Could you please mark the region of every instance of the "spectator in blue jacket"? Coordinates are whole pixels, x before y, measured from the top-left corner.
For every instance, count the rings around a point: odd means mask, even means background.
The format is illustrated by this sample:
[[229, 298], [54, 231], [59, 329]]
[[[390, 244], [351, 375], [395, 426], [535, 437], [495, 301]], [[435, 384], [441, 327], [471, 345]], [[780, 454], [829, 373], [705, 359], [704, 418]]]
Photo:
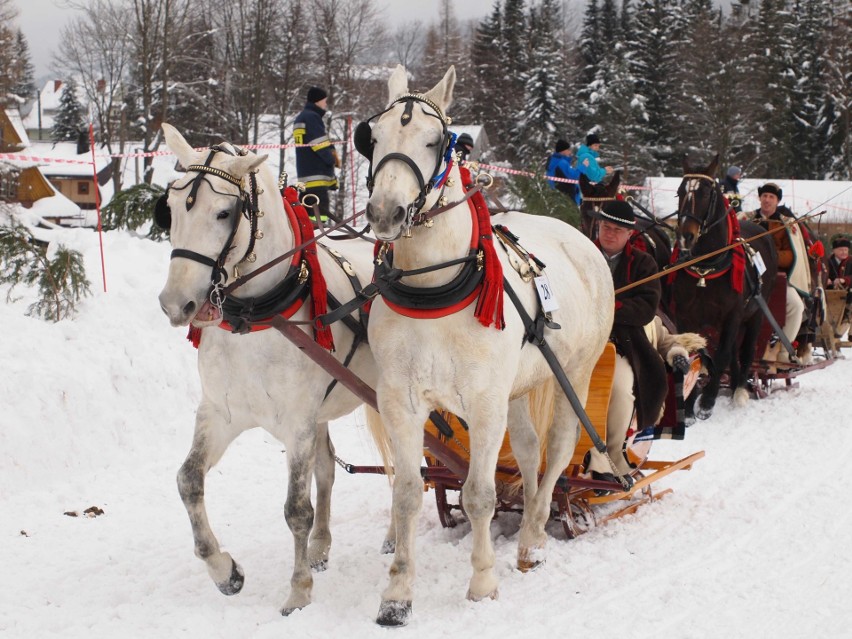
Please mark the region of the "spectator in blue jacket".
[[577, 153], [576, 167], [581, 172], [585, 174], [591, 182], [597, 183], [603, 180], [603, 178], [613, 173], [613, 169], [611, 166], [599, 167], [598, 160], [600, 149], [600, 138], [595, 134], [589, 134], [586, 138], [586, 144], [580, 146]]
[[308, 90], [306, 104], [302, 112], [298, 115], [294, 124], [294, 140], [297, 145], [306, 145], [296, 147], [296, 165], [298, 181], [304, 183], [306, 188], [305, 193], [315, 195], [319, 201], [318, 207], [323, 220], [327, 219], [330, 209], [329, 191], [338, 189], [338, 185], [334, 168], [340, 166], [339, 158], [327, 135], [323, 117], [326, 113], [328, 96], [326, 91], [318, 87], [312, 87]]
[[[572, 155], [569, 143], [562, 139], [560, 139], [555, 142], [554, 151], [550, 157], [548, 163], [546, 173], [548, 177], [566, 178], [575, 181], [579, 179], [580, 173], [577, 169], [572, 166]], [[579, 207], [582, 200], [582, 196], [578, 184], [560, 181], [548, 180], [549, 186], [571, 197]]]

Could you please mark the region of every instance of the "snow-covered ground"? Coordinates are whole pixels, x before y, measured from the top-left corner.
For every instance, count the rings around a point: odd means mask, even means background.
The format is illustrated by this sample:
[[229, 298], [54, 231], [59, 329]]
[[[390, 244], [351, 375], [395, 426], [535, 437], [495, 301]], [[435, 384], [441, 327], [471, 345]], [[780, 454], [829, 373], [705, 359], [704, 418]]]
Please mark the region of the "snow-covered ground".
[[[102, 291], [97, 233], [75, 228], [55, 232], [62, 242], [84, 253], [93, 291], [75, 320], [52, 324], [24, 316], [32, 293], [16, 289], [21, 299], [0, 305], [3, 336], [0, 351], [0, 564], [4, 568], [0, 600], [0, 634], [3, 638], [226, 637], [379, 637], [398, 636], [649, 638], [849, 637], [852, 583], [852, 515], [845, 474], [852, 448], [849, 393], [852, 363], [844, 361], [802, 377], [800, 389], [777, 393], [735, 412], [724, 399], [712, 419], [689, 428], [686, 441], [655, 443], [652, 458], [678, 458], [702, 449], [707, 457], [664, 482], [676, 492], [656, 504], [571, 542], [552, 524], [546, 565], [527, 575], [514, 570], [519, 517], [501, 514], [492, 525], [500, 584], [499, 600], [473, 603], [466, 600], [471, 541], [467, 524], [450, 530], [440, 527], [432, 493], [426, 493], [418, 533], [418, 570], [413, 620], [407, 628], [389, 632], [373, 624], [391, 558], [378, 553], [389, 516], [389, 490], [384, 477], [338, 473], [332, 512], [333, 547], [328, 571], [315, 575], [313, 604], [285, 619], [277, 613], [287, 596], [293, 545], [283, 517], [287, 468], [281, 445], [257, 430], [240, 437], [209, 476], [206, 494], [213, 529], [247, 573], [244, 591], [230, 599], [220, 594], [194, 553], [189, 524], [176, 490], [175, 474], [189, 447], [199, 390], [194, 352], [181, 329], [172, 329], [158, 307], [157, 295], [165, 279], [170, 247], [117, 232], [104, 235], [108, 293]], [[352, 463], [376, 463], [377, 457], [358, 413], [331, 425], [339, 456]], [[81, 516], [92, 505], [105, 511], [95, 518]]]

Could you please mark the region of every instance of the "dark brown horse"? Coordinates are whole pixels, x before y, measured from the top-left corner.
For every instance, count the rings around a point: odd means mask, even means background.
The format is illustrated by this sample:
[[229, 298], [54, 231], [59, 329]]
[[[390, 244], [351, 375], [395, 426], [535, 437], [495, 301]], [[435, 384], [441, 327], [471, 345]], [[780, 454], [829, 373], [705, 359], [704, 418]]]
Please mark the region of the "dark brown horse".
[[[754, 358], [755, 347], [763, 316], [754, 295], [759, 294], [768, 299], [775, 281], [777, 269], [777, 254], [772, 236], [763, 236], [740, 248], [729, 250], [669, 275], [673, 302], [672, 314], [680, 332], [699, 332], [707, 338], [711, 354], [704, 362], [709, 374], [695, 408], [696, 390], [687, 403], [687, 418], [693, 414], [702, 420], [708, 418], [712, 413], [718, 393], [721, 374], [729, 370], [735, 405], [747, 402], [747, 387], [749, 369]], [[734, 242], [740, 237], [747, 239], [761, 233], [763, 229], [749, 222], [739, 223], [734, 212], [728, 207], [715, 177], [718, 166], [718, 154], [709, 165], [701, 168], [693, 167], [684, 159], [684, 176], [678, 192], [677, 260], [681, 262], [711, 253]], [[760, 276], [753, 257], [758, 253], [766, 270]]]

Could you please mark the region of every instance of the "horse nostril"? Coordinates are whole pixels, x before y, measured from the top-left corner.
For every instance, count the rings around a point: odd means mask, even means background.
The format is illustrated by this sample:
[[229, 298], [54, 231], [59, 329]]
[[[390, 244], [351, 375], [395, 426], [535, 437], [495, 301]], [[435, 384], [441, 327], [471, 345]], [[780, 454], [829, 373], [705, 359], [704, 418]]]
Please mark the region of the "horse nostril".
[[406, 208], [400, 206], [395, 207], [393, 216], [392, 220], [394, 224], [399, 224], [403, 222], [405, 218], [406, 212]]
[[684, 241], [687, 246], [689, 246], [693, 243], [694, 235], [691, 233], [685, 233], [683, 237], [684, 237]]
[[365, 208], [365, 212], [366, 218], [368, 221], [372, 223], [375, 219], [372, 205], [368, 202]]
[[184, 306], [182, 310], [184, 316], [189, 317], [194, 316], [196, 308], [196, 304], [193, 300]]

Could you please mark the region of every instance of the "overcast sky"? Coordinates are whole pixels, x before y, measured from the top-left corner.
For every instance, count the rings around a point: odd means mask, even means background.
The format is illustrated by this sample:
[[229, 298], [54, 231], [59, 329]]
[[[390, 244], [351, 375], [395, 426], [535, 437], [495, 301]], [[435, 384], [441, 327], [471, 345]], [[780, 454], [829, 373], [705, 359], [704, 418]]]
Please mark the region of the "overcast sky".
[[[58, 43], [61, 28], [75, 15], [75, 11], [67, 8], [68, 3], [64, 0], [15, 0], [19, 10], [18, 24], [26, 37], [30, 48], [37, 78], [41, 78], [49, 73], [52, 56]], [[427, 24], [438, 18], [440, 0], [384, 0], [388, 23], [395, 24], [415, 20], [420, 20]], [[460, 20], [483, 17], [489, 14], [495, 0], [453, 0], [455, 16]]]

